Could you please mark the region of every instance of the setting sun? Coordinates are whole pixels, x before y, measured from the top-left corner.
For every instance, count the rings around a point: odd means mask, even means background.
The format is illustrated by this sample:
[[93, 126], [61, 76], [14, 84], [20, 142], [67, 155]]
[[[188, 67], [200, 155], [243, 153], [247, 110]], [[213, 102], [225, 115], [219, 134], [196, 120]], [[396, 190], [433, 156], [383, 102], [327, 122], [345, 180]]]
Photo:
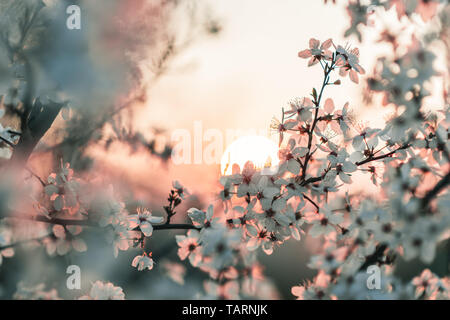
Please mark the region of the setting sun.
[[221, 173], [224, 175], [231, 175], [233, 172], [233, 166], [238, 165], [241, 170], [247, 161], [251, 161], [257, 169], [261, 169], [270, 170], [276, 168], [279, 162], [277, 144], [263, 136], [245, 136], [238, 139], [228, 146], [221, 159]]

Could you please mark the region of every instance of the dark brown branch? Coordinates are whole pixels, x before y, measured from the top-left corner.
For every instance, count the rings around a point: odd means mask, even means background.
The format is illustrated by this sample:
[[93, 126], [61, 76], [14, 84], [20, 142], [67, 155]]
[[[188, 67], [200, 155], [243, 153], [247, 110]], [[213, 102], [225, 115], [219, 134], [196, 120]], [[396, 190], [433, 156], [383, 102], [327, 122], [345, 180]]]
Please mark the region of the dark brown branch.
[[41, 177], [40, 177], [33, 171], [28, 167], [24, 168], [34, 177], [40, 182], [43, 187], [46, 187], [47, 184], [45, 183]]
[[[57, 218], [53, 218], [49, 219], [43, 216], [29, 216], [21, 214], [22, 215], [13, 215], [8, 218], [13, 218], [29, 220], [51, 224], [67, 226], [73, 225], [75, 226], [96, 227], [100, 227], [99, 225], [91, 221], [87, 220], [65, 219]], [[179, 229], [183, 230], [194, 229], [199, 229], [191, 224], [162, 224], [160, 225], [153, 225], [153, 230], [160, 230]], [[139, 230], [136, 228], [132, 230]]]
[[322, 180], [324, 178], [325, 174], [324, 175], [317, 177], [312, 177], [304, 181], [304, 182], [300, 185], [305, 186], [311, 183], [318, 182]]
[[[397, 151], [405, 149], [409, 147], [409, 145], [404, 145], [390, 152], [389, 153], [374, 157], [370, 157], [366, 159], [359, 162], [357, 162], [354, 164], [358, 166], [374, 161], [379, 160], [390, 157], [396, 153]], [[309, 185], [308, 184], [321, 181], [325, 176], [327, 172], [325, 172], [322, 176], [314, 177], [312, 177], [304, 181], [304, 182], [300, 184], [303, 186]]]
[[329, 76], [332, 70], [334, 70], [334, 65], [335, 61], [333, 60], [330, 67], [328, 67], [328, 63], [324, 69], [324, 78], [320, 92], [318, 97], [314, 97], [315, 99], [314, 103], [316, 107], [315, 111], [314, 118], [311, 128], [308, 132], [308, 147], [307, 145], [308, 152], [305, 158], [304, 163], [302, 167], [303, 168], [302, 173], [302, 179], [305, 179], [308, 163], [312, 155], [310, 151], [311, 151], [312, 141], [315, 127], [318, 121], [318, 112], [324, 89], [328, 84]]
[[[71, 226], [69, 225], [75, 226], [96, 227], [100, 227], [100, 226], [92, 222], [85, 220], [63, 219], [55, 218], [49, 219], [43, 216], [34, 216], [17, 215], [9, 217], [11, 218], [23, 219], [52, 224], [56, 225]], [[191, 224], [163, 224], [161, 225], [154, 225], [152, 230], [180, 230], [199, 229]], [[39, 241], [45, 239], [53, 234], [49, 234], [38, 238], [29, 239], [13, 243], [0, 247], [0, 251], [33, 241]], [[138, 228], [135, 228], [134, 231], [138, 231]]]
[[310, 198], [304, 194], [303, 193], [303, 197], [315, 206], [318, 212], [320, 210], [318, 205]]
[[366, 270], [370, 265], [374, 265], [382, 261], [382, 256], [383, 258], [385, 250], [388, 248], [386, 244], [378, 244], [376, 248], [374, 253], [366, 257], [365, 261], [361, 266], [358, 271], [366, 271]]
[[434, 188], [429, 191], [424, 197], [421, 201], [422, 208], [423, 208], [427, 207], [430, 202], [433, 198], [439, 194], [439, 192], [443, 190], [446, 186], [450, 184], [450, 172], [448, 172], [434, 187]]
[[14, 144], [8, 140], [0, 136], [0, 140], [7, 144], [9, 146], [13, 148], [15, 147], [15, 144]]
[[362, 165], [366, 163], [374, 161], [379, 160], [390, 157], [400, 150], [407, 149], [409, 146], [409, 144], [406, 144], [390, 152], [379, 156], [371, 157], [368, 158], [359, 162], [354, 163], [358, 166], [361, 165]]

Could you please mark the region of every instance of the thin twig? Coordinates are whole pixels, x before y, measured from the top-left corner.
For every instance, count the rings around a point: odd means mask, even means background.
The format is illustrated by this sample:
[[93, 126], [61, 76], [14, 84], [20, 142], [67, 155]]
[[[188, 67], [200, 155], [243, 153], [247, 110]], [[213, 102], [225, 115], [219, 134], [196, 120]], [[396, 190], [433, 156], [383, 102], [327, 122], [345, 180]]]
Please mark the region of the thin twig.
[[13, 148], [15, 147], [15, 144], [6, 139], [1, 136], [0, 135], [0, 140], [7, 144], [9, 146]]
[[320, 210], [318, 205], [310, 198], [304, 194], [302, 194], [304, 198], [314, 205], [316, 208], [318, 212]]
[[44, 180], [35, 173], [28, 167], [25, 167], [26, 170], [33, 176], [37, 179], [38, 179], [42, 186], [45, 187], [48, 185], [43, 181]]
[[385, 158], [390, 157], [396, 153], [397, 151], [405, 149], [409, 147], [409, 144], [406, 144], [390, 152], [389, 153], [374, 157], [370, 157], [364, 160], [354, 163], [358, 166], [372, 161], [380, 160]]
[[315, 97], [314, 103], [316, 107], [315, 110], [314, 119], [311, 128], [308, 132], [308, 147], [307, 145], [308, 152], [305, 158], [302, 173], [302, 180], [306, 177], [307, 166], [310, 159], [312, 155], [310, 151], [311, 151], [312, 141], [315, 127], [319, 121], [318, 114], [319, 108], [321, 101], [324, 89], [328, 84], [330, 72], [334, 70], [335, 61], [332, 61], [330, 67], [327, 63], [325, 68], [322, 66], [324, 69], [324, 78], [320, 92], [318, 97]]
[[[359, 162], [357, 162], [354, 164], [358, 166], [374, 161], [379, 160], [390, 157], [400, 150], [401, 150], [405, 149], [409, 147], [409, 145], [404, 145], [390, 152], [389, 153], [374, 157], [370, 157], [366, 159]], [[326, 175], [326, 171], [323, 175], [309, 178], [300, 185], [304, 186], [308, 185], [308, 184], [321, 181]]]
[[425, 208], [436, 195], [441, 191], [449, 184], [450, 184], [450, 172], [448, 172], [434, 187], [434, 188], [429, 191], [422, 199], [421, 202], [422, 208]]

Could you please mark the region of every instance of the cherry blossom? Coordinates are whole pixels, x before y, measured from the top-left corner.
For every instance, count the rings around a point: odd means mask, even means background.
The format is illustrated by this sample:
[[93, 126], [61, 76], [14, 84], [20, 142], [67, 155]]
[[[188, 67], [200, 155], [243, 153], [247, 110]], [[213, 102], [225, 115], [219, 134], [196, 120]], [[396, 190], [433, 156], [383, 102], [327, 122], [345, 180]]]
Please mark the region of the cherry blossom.
[[214, 227], [219, 225], [219, 219], [217, 218], [213, 218], [213, 207], [211, 204], [208, 208], [206, 212], [201, 211], [195, 208], [192, 208], [188, 210], [188, 215], [191, 219], [194, 226], [202, 228], [202, 231], [208, 229], [206, 228]]
[[79, 183], [73, 177], [73, 170], [71, 169], [69, 164], [65, 164], [61, 169], [58, 174], [51, 174], [48, 178], [48, 185], [46, 185], [45, 190], [46, 194], [52, 198], [53, 202], [53, 206], [56, 211], [60, 211], [65, 208], [65, 209], [69, 209], [69, 212], [73, 212], [71, 209], [77, 206], [77, 193], [80, 187]]
[[330, 38], [322, 43], [318, 40], [313, 38], [309, 40], [309, 45], [310, 49], [306, 49], [298, 53], [298, 57], [306, 59], [307, 58], [311, 58], [308, 63], [308, 67], [313, 65], [316, 64], [323, 59], [327, 60], [331, 60], [331, 53], [328, 49], [332, 46], [332, 41]]
[[153, 231], [153, 224], [161, 223], [163, 222], [163, 218], [162, 217], [158, 217], [152, 216], [152, 213], [146, 209], [138, 209], [137, 214], [128, 216], [129, 225], [129, 229], [133, 229], [137, 227], [141, 230], [146, 237], [150, 237], [152, 235]]
[[343, 221], [343, 217], [342, 213], [337, 212], [333, 212], [331, 209], [326, 206], [320, 208], [320, 212], [316, 215], [312, 217], [312, 226], [309, 232], [310, 235], [316, 237], [320, 235], [326, 235], [336, 231], [335, 227]]
[[146, 269], [150, 270], [153, 269], [154, 262], [150, 254], [150, 256], [145, 253], [144, 254], [136, 256], [133, 260], [131, 265], [134, 267], [137, 267], [138, 271], [141, 271]]
[[45, 289], [46, 285], [44, 283], [40, 283], [35, 285], [26, 284], [26, 283], [22, 281], [18, 283], [16, 292], [14, 294], [14, 299], [23, 300], [61, 300], [56, 289], [49, 289], [47, 292]]
[[82, 232], [82, 228], [78, 227], [69, 227], [65, 228], [60, 225], [55, 225], [52, 229], [54, 237], [49, 237], [43, 240], [43, 242], [49, 255], [53, 255], [56, 253], [61, 256], [65, 255], [73, 249], [78, 252], [84, 252], [87, 250], [87, 246], [84, 240], [77, 236]]
[[198, 266], [202, 259], [202, 256], [200, 244], [200, 233], [196, 230], [189, 230], [186, 236], [178, 235], [176, 236], [176, 240], [179, 247], [178, 251], [178, 255], [182, 261], [189, 257], [189, 260], [193, 266]]
[[86, 295], [79, 298], [81, 300], [125, 300], [125, 295], [121, 287], [115, 286], [110, 282], [97, 281], [93, 283], [88, 296]]
[[349, 49], [349, 47], [345, 48], [339, 45], [336, 49], [336, 53], [338, 58], [337, 63], [340, 69], [340, 76], [345, 77], [348, 73], [350, 78], [353, 82], [357, 83], [359, 82], [358, 78], [358, 74], [365, 74], [365, 70], [359, 65], [359, 52], [358, 48]]
[[420, 276], [415, 277], [412, 281], [412, 283], [415, 287], [415, 295], [416, 297], [420, 297], [421, 295], [428, 296], [432, 295], [438, 288], [439, 278], [435, 275], [428, 269], [424, 269]]

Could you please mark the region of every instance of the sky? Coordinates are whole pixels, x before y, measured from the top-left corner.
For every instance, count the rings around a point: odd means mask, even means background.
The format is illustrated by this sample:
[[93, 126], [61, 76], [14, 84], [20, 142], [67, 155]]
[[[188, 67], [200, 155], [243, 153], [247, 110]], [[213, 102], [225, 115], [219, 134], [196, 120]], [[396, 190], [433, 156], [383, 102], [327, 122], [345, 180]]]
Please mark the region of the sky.
[[[209, 127], [224, 128], [244, 128], [265, 129], [269, 126], [272, 116], [280, 114], [281, 107], [293, 97], [309, 94], [313, 85], [319, 86], [321, 82], [320, 67], [308, 70], [306, 62], [297, 57], [298, 51], [308, 46], [308, 41], [312, 36], [324, 40], [329, 38], [340, 39], [346, 23], [346, 14], [336, 6], [324, 6], [321, 1], [309, 1], [307, 6], [304, 1], [232, 1], [216, 1], [219, 5], [213, 5], [213, 11], [219, 18], [223, 25], [223, 32], [216, 38], [203, 39], [188, 50], [177, 60], [172, 72], [160, 81], [151, 91], [150, 107], [155, 124], [170, 119], [169, 126], [190, 128], [194, 120], [203, 120]], [[330, 30], [330, 20], [335, 22], [337, 27]], [[179, 117], [173, 114], [174, 110], [178, 111]]]
[[[319, 64], [308, 69], [306, 60], [298, 58], [297, 53], [307, 48], [309, 39], [313, 37], [322, 41], [332, 37], [335, 44], [357, 46], [360, 51], [360, 63], [368, 74], [374, 66], [377, 56], [392, 49], [376, 42], [380, 27], [387, 24], [391, 29], [399, 28], [400, 23], [396, 22], [394, 9], [390, 14], [391, 20], [379, 21], [372, 27], [364, 28], [364, 43], [359, 43], [355, 37], [343, 38], [344, 33], [350, 21], [341, 0], [337, 5], [324, 5], [322, 1], [292, 0], [275, 1], [267, 0], [206, 0], [210, 5], [213, 17], [217, 17], [222, 26], [220, 35], [200, 38], [177, 56], [166, 74], [153, 86], [149, 89], [147, 106], [136, 111], [135, 126], [144, 131], [152, 127], [165, 128], [169, 141], [172, 134], [181, 130], [187, 130], [192, 147], [206, 133], [212, 130], [223, 137], [223, 151], [232, 142], [227, 132], [242, 133], [251, 132], [266, 136], [277, 142], [277, 137], [270, 134], [269, 128], [273, 117], [280, 118], [281, 110], [291, 99], [309, 95], [313, 87], [319, 88], [322, 82], [322, 72]], [[171, 180], [178, 179], [199, 193], [208, 190], [213, 198], [217, 190], [211, 186], [219, 187], [220, 165], [194, 164], [194, 150], [192, 149], [192, 164], [169, 164], [167, 168], [162, 168], [143, 155], [130, 156], [126, 154], [114, 157], [114, 163], [108, 164], [119, 170], [124, 170], [114, 164], [122, 162], [120, 157], [129, 164], [126, 170], [139, 179], [143, 166], [147, 168], [145, 176], [154, 176], [159, 179], [158, 188], [148, 187], [155, 191], [170, 188]], [[363, 80], [358, 85], [345, 78], [340, 86], [328, 86], [324, 94], [324, 100], [331, 96], [339, 109], [348, 101], [360, 120], [374, 127], [381, 127], [392, 109], [365, 105], [362, 100]], [[154, 178], [140, 184], [149, 185]], [[208, 143], [203, 141], [203, 148], [208, 148]]]
[[[227, 131], [245, 132], [249, 130], [276, 140], [277, 138], [270, 134], [269, 128], [273, 117], [280, 118], [282, 108], [292, 99], [309, 95], [313, 86], [318, 87], [322, 81], [322, 72], [319, 65], [308, 69], [306, 61], [297, 57], [298, 51], [307, 48], [309, 39], [314, 37], [323, 41], [331, 37], [336, 43], [347, 43], [343, 36], [347, 23], [347, 14], [341, 5], [323, 5], [323, 1], [309, 1], [287, 0], [283, 1], [255, 0], [240, 1], [236, 0], [210, 1], [213, 15], [218, 18], [222, 26], [222, 32], [216, 37], [205, 37], [196, 42], [175, 59], [168, 73], [158, 80], [157, 84], [150, 89], [148, 105], [137, 112], [136, 125], [144, 130], [153, 125], [167, 129], [169, 139], [174, 130], [189, 130], [194, 141], [194, 123], [200, 123], [204, 134], [209, 128], [222, 132], [225, 147], [231, 143], [227, 137]], [[167, 173], [167, 185], [170, 178], [178, 178], [194, 188], [216, 184], [220, 170], [218, 165], [192, 165], [171, 165]], [[337, 107], [342, 107], [349, 98], [355, 103], [359, 103], [361, 86], [357, 86], [348, 80], [338, 87], [327, 87], [326, 97], [333, 96]], [[365, 55], [366, 51], [374, 51], [362, 49], [361, 65], [366, 66], [371, 59]], [[139, 158], [135, 167], [139, 167], [145, 159]], [[200, 173], [203, 179], [197, 178]]]
[[[313, 37], [323, 41], [331, 37], [336, 44], [358, 46], [361, 54], [360, 63], [369, 72], [373, 67], [377, 56], [389, 49], [376, 44], [375, 32], [366, 32], [365, 43], [359, 44], [355, 38], [344, 39], [343, 34], [348, 25], [348, 17], [342, 5], [324, 5], [322, 0], [205, 0], [210, 3], [213, 14], [221, 22], [222, 32], [217, 36], [199, 39], [175, 59], [168, 72], [153, 86], [149, 88], [147, 106], [136, 110], [134, 127], [144, 131], [154, 127], [165, 128], [169, 137], [178, 130], [187, 130], [194, 145], [196, 140], [196, 129], [202, 135], [207, 132], [222, 135], [224, 148], [232, 142], [227, 137], [229, 131], [254, 132], [278, 140], [269, 134], [269, 127], [273, 116], [280, 118], [281, 109], [292, 98], [308, 96], [313, 86], [318, 88], [322, 81], [322, 72], [319, 65], [308, 69], [306, 60], [298, 59], [297, 52], [308, 47], [308, 40]], [[161, 204], [169, 191], [173, 180], [180, 180], [192, 193], [202, 195], [205, 205], [198, 208], [205, 209], [209, 203], [218, 204], [217, 197], [220, 187], [218, 180], [220, 174], [219, 165], [195, 164], [178, 165], [170, 163], [165, 166], [145, 153], [128, 154], [121, 145], [114, 145], [110, 154], [98, 155], [98, 166], [108, 172], [114, 172], [116, 177], [123, 177], [142, 190], [135, 195], [145, 201]], [[381, 126], [390, 109], [377, 106], [364, 106], [362, 100], [363, 80], [358, 86], [346, 78], [340, 86], [327, 88], [324, 98], [332, 97], [338, 109], [348, 101], [361, 120], [369, 122], [371, 126]], [[294, 257], [285, 253], [300, 251], [297, 243], [287, 245], [285, 251], [277, 251], [276, 256], [268, 266], [268, 274], [273, 276], [291, 274], [306, 264], [307, 253], [302, 251]], [[287, 288], [299, 279], [279, 279], [280, 286]], [[279, 264], [286, 256], [290, 258], [289, 263]], [[309, 249], [318, 243], [307, 243]]]

